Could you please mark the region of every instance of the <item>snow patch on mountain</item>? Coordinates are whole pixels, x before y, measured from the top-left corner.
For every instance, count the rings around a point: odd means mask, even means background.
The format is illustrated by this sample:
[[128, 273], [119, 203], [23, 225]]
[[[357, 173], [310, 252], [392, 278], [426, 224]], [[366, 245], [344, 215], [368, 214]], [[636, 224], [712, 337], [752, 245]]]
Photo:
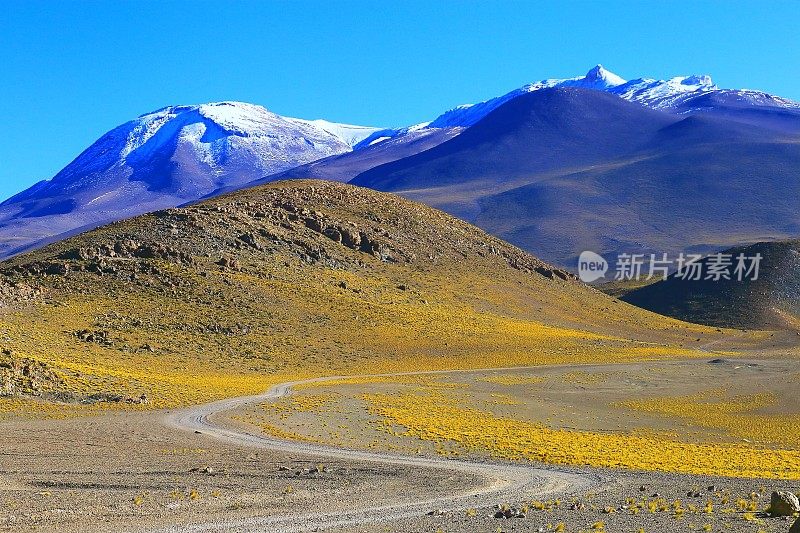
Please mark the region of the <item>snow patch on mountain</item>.
[[[553, 87], [573, 87], [607, 92], [651, 108], [678, 114], [710, 112], [792, 132], [799, 131], [797, 119], [800, 103], [759, 91], [719, 89], [709, 76], [699, 75], [657, 80], [643, 77], [628, 81], [597, 64], [582, 77], [540, 80], [483, 102], [456, 106], [432, 120], [400, 128], [382, 128], [285, 117], [254, 104], [227, 101], [195, 105], [168, 106], [143, 115], [106, 133], [51, 179], [40, 182], [0, 204], [0, 258], [60, 233], [96, 226], [101, 223], [191, 201], [225, 190], [235, 190], [258, 180], [337, 157], [355, 151], [365, 155], [364, 161], [387, 162], [452, 138], [510, 100], [527, 93]], [[345, 179], [346, 164], [341, 163], [338, 178]]]
[[607, 70], [603, 66], [598, 64], [583, 76], [565, 79], [547, 79], [529, 84], [498, 97], [480, 103], [460, 105], [442, 114], [429, 123], [428, 127], [437, 128], [460, 127], [469, 127], [498, 107], [508, 101], [523, 94], [546, 88], [557, 87], [575, 87], [599, 90], [606, 90], [625, 83], [625, 80]]
[[354, 147], [367, 138], [378, 132], [388, 131], [385, 128], [369, 127], [339, 123], [335, 123], [320, 119], [313, 120], [295, 119], [289, 119], [300, 123], [307, 124], [329, 133], [340, 139], [351, 147]]
[[676, 103], [689, 96], [696, 96], [703, 93], [719, 89], [713, 82], [710, 76], [705, 75], [683, 77], [676, 77], [666, 80], [657, 80], [646, 78], [636, 79], [613, 88], [608, 91], [631, 101], [637, 102], [655, 109], [664, 109], [674, 107]]

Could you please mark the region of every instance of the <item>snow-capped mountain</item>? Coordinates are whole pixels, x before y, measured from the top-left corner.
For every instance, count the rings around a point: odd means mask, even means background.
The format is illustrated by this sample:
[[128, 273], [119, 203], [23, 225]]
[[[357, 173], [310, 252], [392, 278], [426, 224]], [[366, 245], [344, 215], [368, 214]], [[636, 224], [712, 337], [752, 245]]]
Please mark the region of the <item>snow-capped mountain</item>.
[[382, 130], [367, 137], [355, 146], [361, 148], [413, 133], [417, 136], [429, 134], [438, 129], [463, 128], [471, 126], [501, 105], [521, 95], [546, 88], [559, 87], [574, 87], [608, 92], [650, 108], [676, 113], [688, 113], [698, 111], [706, 111], [715, 106], [707, 104], [709, 98], [728, 103], [735, 101], [737, 106], [757, 108], [800, 109], [800, 103], [758, 91], [747, 90], [719, 89], [709, 75], [678, 76], [665, 80], [641, 78], [628, 81], [598, 64], [582, 76], [563, 79], [547, 79], [527, 84], [506, 94], [473, 104], [462, 104], [443, 113], [432, 120], [403, 128]]
[[594, 67], [584, 76], [565, 79], [547, 79], [529, 84], [501, 96], [476, 104], [469, 104], [461, 105], [442, 114], [426, 125], [429, 127], [467, 127], [472, 125], [489, 113], [504, 103], [523, 94], [550, 87], [574, 87], [606, 91], [625, 83], [625, 80], [607, 70], [600, 64]]
[[[707, 253], [741, 243], [800, 237], [800, 133], [788, 133], [790, 123], [800, 127], [800, 113], [782, 107], [779, 112], [742, 112], [715, 104], [710, 111], [685, 112], [650, 108], [619, 97], [611, 92], [571, 87], [553, 87], [529, 92], [510, 99], [458, 135], [423, 152], [367, 169], [350, 180], [351, 184], [395, 193], [446, 211], [555, 264], [573, 269], [582, 250], [592, 250], [612, 259], [622, 253], [668, 253], [671, 257], [686, 251]], [[362, 151], [336, 157], [341, 168], [345, 160], [361, 158]], [[714, 93], [712, 89], [697, 96], [695, 103]]]
[[0, 204], [0, 256], [6, 255], [58, 234], [195, 200], [223, 187], [239, 187], [262, 175], [271, 174], [322, 158], [351, 151], [356, 144], [380, 129], [336, 123], [320, 120], [311, 121], [280, 116], [260, 106], [238, 102], [221, 102], [192, 106], [171, 106], [141, 116], [110, 131], [89, 147], [53, 178], [39, 183]]
[[502, 105], [525, 94], [556, 86], [602, 91], [659, 111], [677, 115], [701, 113], [793, 134], [800, 133], [800, 103], [758, 91], [717, 88], [709, 76], [690, 76], [659, 80], [640, 78], [627, 81], [598, 64], [581, 77], [537, 81], [481, 103], [460, 105], [431, 120], [407, 127], [388, 129], [284, 117], [256, 105], [237, 102], [222, 102], [191, 106], [170, 106], [141, 116], [108, 132], [50, 180], [42, 181], [0, 204], [0, 259], [59, 236], [156, 209], [175, 206], [259, 182], [288, 177], [313, 177], [346, 181], [371, 168], [421, 153], [457, 136]]
[[676, 115], [707, 113], [726, 119], [794, 134], [800, 132], [799, 103], [758, 91], [719, 89], [708, 75], [681, 76], [663, 80], [640, 78], [628, 81], [606, 69], [601, 65], [596, 65], [583, 76], [564, 79], [548, 79], [528, 84], [498, 97], [474, 104], [464, 104], [451, 109], [431, 120], [403, 128], [376, 131], [356, 144], [354, 151], [329, 157], [260, 179], [259, 182], [299, 177], [310, 177], [340, 181], [347, 181], [371, 168], [407, 157], [431, 148], [456, 136], [485, 117], [500, 106], [523, 95], [548, 88], [565, 87], [594, 90], [609, 93], [652, 109]]
[[[222, 102], [193, 106], [171, 106], [143, 115], [112, 130], [99, 139], [52, 179], [41, 183], [1, 204], [5, 206], [27, 198], [33, 194], [40, 199], [44, 195], [56, 197], [62, 202], [68, 194], [80, 191], [83, 197], [89, 190], [99, 194], [120, 193], [120, 187], [162, 192], [185, 199], [194, 199], [205, 190], [222, 185], [233, 185], [250, 181], [255, 173], [267, 174], [283, 170], [324, 157], [350, 151], [354, 145], [380, 129], [327, 122], [322, 120], [311, 121], [280, 116], [256, 105], [238, 102]], [[89, 199], [89, 204], [99, 201], [102, 195]]]
[[387, 129], [329, 122], [321, 119], [312, 120], [294, 119], [288, 119], [288, 120], [309, 125], [329, 133], [333, 135], [347, 144], [352, 148], [361, 143], [366, 139], [373, 136], [378, 133], [387, 131]]
[[557, 87], [572, 87], [605, 91], [651, 108], [668, 111], [683, 112], [702, 109], [702, 106], [687, 109], [686, 103], [700, 96], [715, 95], [735, 96], [743, 104], [747, 105], [796, 109], [800, 108], [800, 103], [758, 91], [721, 89], [715, 85], [709, 75], [698, 75], [675, 77], [665, 80], [642, 78], [627, 81], [598, 64], [587, 72], [585, 76], [563, 79], [548, 79], [528, 84], [503, 95], [475, 104], [461, 105], [446, 112], [431, 121], [420, 126], [436, 128], [453, 127], [467, 127], [472, 125], [502, 104], [523, 94], [546, 88]]
[[631, 101], [637, 102], [652, 108], [661, 109], [668, 109], [674, 107], [679, 100], [719, 89], [713, 82], [710, 76], [704, 75], [694, 75], [683, 77], [676, 77], [666, 80], [657, 80], [646, 78], [642, 78], [619, 84], [609, 89], [609, 91]]

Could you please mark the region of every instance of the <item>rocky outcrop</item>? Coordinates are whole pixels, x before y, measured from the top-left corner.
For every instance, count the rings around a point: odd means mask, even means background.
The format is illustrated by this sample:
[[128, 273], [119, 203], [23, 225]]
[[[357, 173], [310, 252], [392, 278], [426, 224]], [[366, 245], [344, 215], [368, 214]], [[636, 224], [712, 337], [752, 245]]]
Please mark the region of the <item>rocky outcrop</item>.
[[28, 284], [17, 280], [5, 280], [0, 277], [0, 307], [4, 307], [10, 304], [19, 304], [20, 302], [35, 301], [39, 299], [43, 296], [44, 292], [42, 288], [37, 286]]
[[59, 255], [60, 259], [79, 261], [88, 261], [106, 259], [161, 259], [181, 263], [192, 264], [192, 257], [161, 242], [148, 242], [140, 243], [132, 239], [122, 239], [108, 244], [104, 244], [94, 247], [79, 247], [66, 250]]
[[37, 360], [17, 356], [8, 350], [4, 350], [0, 358], [0, 396], [15, 396], [20, 395], [39, 396], [45, 393], [56, 389], [63, 384], [63, 379], [46, 364]]

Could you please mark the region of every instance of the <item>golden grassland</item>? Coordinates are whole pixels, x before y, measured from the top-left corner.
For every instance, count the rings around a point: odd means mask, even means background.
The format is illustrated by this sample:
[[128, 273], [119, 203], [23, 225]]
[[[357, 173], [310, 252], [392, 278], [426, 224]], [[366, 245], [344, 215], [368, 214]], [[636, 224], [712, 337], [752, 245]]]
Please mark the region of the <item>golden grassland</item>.
[[[686, 523], [675, 523], [673, 528], [701, 531], [711, 531], [731, 528], [730, 518], [736, 517], [742, 520], [756, 524], [764, 524], [758, 512], [764, 510], [764, 504], [759, 500], [760, 495], [754, 492], [747, 497], [734, 498], [727, 490], [715, 490], [709, 494], [703, 503], [685, 502], [679, 499], [670, 501], [663, 497], [627, 498], [622, 509], [609, 506], [601, 507], [592, 502], [594, 494], [588, 494], [587, 498], [591, 509], [609, 515], [623, 513], [631, 515], [648, 514], [665, 514], [677, 520], [687, 519]], [[570, 502], [559, 499], [543, 501], [532, 500], [521, 505], [519, 509], [524, 513], [548, 513]], [[568, 531], [563, 522], [550, 523], [540, 530], [559, 532]], [[606, 531], [606, 523], [601, 519], [588, 525], [589, 531]], [[467, 516], [476, 516], [477, 509], [467, 509]], [[637, 528], [637, 533], [645, 533], [654, 529]], [[581, 533], [587, 533], [585, 528], [573, 530]], [[506, 503], [499, 507], [504, 510], [510, 509]], [[765, 533], [766, 529], [758, 529], [757, 533]], [[728, 519], [720, 524], [720, 519]], [[578, 502], [573, 498], [572, 503]], [[700, 520], [699, 524], [693, 520]]]
[[797, 430], [800, 426], [800, 415], [793, 413], [769, 413], [769, 409], [778, 405], [779, 401], [775, 394], [771, 392], [745, 395], [730, 395], [726, 390], [712, 389], [695, 395], [671, 397], [659, 397], [642, 400], [633, 400], [622, 402], [618, 405], [639, 412], [653, 413], [666, 418], [686, 422], [696, 427], [718, 430], [724, 434], [742, 439], [757, 445], [783, 447], [800, 451], [800, 435]]
[[[278, 382], [324, 375], [480, 368], [697, 356], [690, 342], [652, 342], [608, 333], [616, 320], [638, 334], [635, 322], [611, 313], [609, 320], [575, 327], [571, 324], [589, 310], [570, 312], [570, 305], [534, 317], [529, 309], [514, 316], [517, 302], [505, 309], [498, 308], [508, 292], [528, 292], [532, 302], [549, 298], [538, 286], [519, 287], [524, 276], [514, 273], [496, 276], [451, 265], [445, 271], [426, 272], [387, 264], [385, 274], [308, 267], [278, 260], [256, 273], [209, 271], [202, 278], [193, 270], [166, 262], [158, 265], [187, 281], [179, 294], [166, 294], [159, 287], [135, 286], [113, 279], [95, 279], [88, 272], [54, 283], [46, 301], [0, 313], [0, 338], [4, 347], [21, 356], [45, 363], [65, 381], [62, 390], [84, 396], [100, 392], [136, 397], [144, 393], [150, 400], [149, 407], [164, 408], [259, 392]], [[712, 330], [646, 316], [653, 326], [676, 338], [713, 334]], [[108, 331], [111, 345], [79, 341], [74, 332], [84, 329]], [[26, 404], [0, 399], [0, 413], [23, 411]], [[415, 290], [397, 290], [398, 279], [412, 286]], [[576, 300], [588, 290], [572, 288]]]
[[[599, 363], [709, 356], [693, 347], [694, 336], [715, 334], [701, 327], [655, 323], [666, 330], [689, 331], [691, 339], [669, 339], [656, 343], [609, 333], [613, 326], [585, 324], [581, 329], [551, 314], [540, 319], [500, 312], [494, 303], [480, 305], [476, 293], [490, 301], [517, 283], [490, 283], [483, 273], [459, 272], [469, 288], [430, 285], [431, 277], [403, 270], [383, 279], [336, 270], [271, 270], [271, 276], [211, 271], [203, 280], [184, 288], [182, 297], [168, 297], [142, 286], [135, 291], [110, 279], [98, 290], [79, 292], [63, 286], [47, 301], [0, 314], [0, 339], [16, 354], [47, 363], [63, 380], [65, 390], [82, 396], [100, 391], [135, 397], [145, 393], [151, 401], [147, 406], [107, 403], [82, 405], [15, 399], [0, 399], [0, 417], [58, 417], [90, 415], [109, 409], [166, 408], [264, 391], [274, 383], [328, 375], [354, 375], [323, 384], [327, 386], [376, 383], [389, 378], [359, 377], [355, 374], [523, 366], [568, 363]], [[373, 414], [386, 420], [386, 427], [404, 426], [404, 435], [437, 442], [440, 453], [456, 453], [460, 450], [484, 450], [498, 457], [568, 464], [583, 464], [731, 475], [798, 476], [796, 451], [758, 449], [751, 445], [721, 446], [691, 445], [659, 437], [562, 431], [496, 416], [489, 412], [463, 406], [441, 393], [464, 385], [420, 375], [392, 377], [391, 381], [422, 387], [433, 393], [365, 396]], [[258, 423], [265, 432], [282, 438], [316, 441], [313, 437], [261, 419]], [[109, 331], [110, 345], [79, 341], [74, 332], [84, 329]], [[301, 399], [293, 397], [291, 411], [314, 411], [325, 407], [330, 398]], [[535, 385], [539, 379], [497, 375], [486, 379], [499, 385]], [[563, 380], [586, 385], [601, 383], [605, 377], [575, 370]], [[496, 405], [514, 405], [514, 398], [499, 393], [491, 398]], [[398, 291], [397, 279], [410, 280], [418, 291]], [[224, 325], [235, 332], [218, 333], [212, 325]], [[482, 283], [486, 289], [478, 294], [471, 284]], [[340, 287], [341, 279], [360, 292]], [[219, 297], [230, 299], [230, 305], [219, 306]], [[236, 324], [247, 325], [248, 333], [241, 333]], [[774, 465], [791, 465], [781, 471]], [[417, 275], [428, 283], [415, 282]]]
[[741, 477], [800, 479], [800, 449], [765, 448], [750, 444], [699, 444], [632, 434], [597, 433], [549, 428], [540, 424], [500, 417], [493, 413], [464, 405], [457, 397], [435, 390], [417, 389], [393, 394], [366, 394], [361, 397], [368, 405], [371, 413], [380, 417], [379, 427], [397, 435], [397, 425], [403, 428], [402, 436], [434, 442], [442, 453], [451, 454], [454, 446], [464, 452], [474, 451], [487, 452], [498, 458], [514, 460], [524, 459], [552, 464], [586, 465], [596, 467], [639, 469], [691, 474], [704, 474]]
[[[741, 477], [800, 479], [800, 443], [795, 432], [799, 421], [796, 411], [775, 393], [731, 394], [724, 388], [710, 389], [686, 396], [639, 398], [607, 404], [615, 414], [637, 421], [628, 429], [615, 428], [613, 421], [607, 427], [567, 427], [581, 424], [580, 420], [530, 421], [525, 413], [530, 385], [541, 391], [578, 387], [590, 396], [595, 389], [618, 386], [625, 378], [606, 384], [607, 372], [572, 371], [565, 369], [547, 369], [539, 376], [523, 373], [437, 374], [341, 378], [302, 384], [292, 396], [262, 407], [262, 414], [255, 413], [247, 421], [278, 437], [289, 427], [299, 430], [301, 439], [321, 443], [397, 451], [403, 453], [422, 453], [423, 448], [447, 457], [476, 453], [509, 460], [528, 460], [547, 463]], [[670, 431], [651, 429], [652, 418], [665, 417]], [[539, 411], [548, 411], [547, 401], [533, 400]], [[623, 390], [622, 397], [642, 394]], [[520, 406], [520, 410], [508, 410], [507, 406]], [[649, 414], [649, 419], [640, 419], [639, 414]], [[495, 390], [481, 382], [499, 386]]]

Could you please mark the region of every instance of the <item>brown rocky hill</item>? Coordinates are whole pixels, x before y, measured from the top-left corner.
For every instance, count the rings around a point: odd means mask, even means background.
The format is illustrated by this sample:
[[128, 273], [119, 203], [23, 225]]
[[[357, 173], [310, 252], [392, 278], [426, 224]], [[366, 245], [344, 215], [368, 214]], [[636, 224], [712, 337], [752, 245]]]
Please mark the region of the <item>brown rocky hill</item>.
[[[619, 359], [679, 353], [701, 337], [720, 333], [647, 313], [585, 286], [566, 273], [452, 216], [394, 195], [327, 181], [286, 181], [240, 191], [194, 205], [161, 211], [106, 226], [0, 263], [0, 328], [10, 389], [44, 397], [88, 402], [149, 403], [164, 406], [258, 391], [280, 378], [337, 373], [357, 373], [415, 369], [468, 368]], [[28, 364], [45, 381], [36, 388], [17, 371]]]

